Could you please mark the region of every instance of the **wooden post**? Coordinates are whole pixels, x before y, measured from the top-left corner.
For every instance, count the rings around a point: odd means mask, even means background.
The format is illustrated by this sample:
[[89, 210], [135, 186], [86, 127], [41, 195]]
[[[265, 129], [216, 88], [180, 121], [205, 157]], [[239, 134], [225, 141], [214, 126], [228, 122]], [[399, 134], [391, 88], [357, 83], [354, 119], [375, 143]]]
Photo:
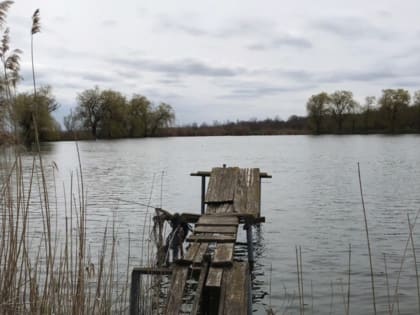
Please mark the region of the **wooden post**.
[[130, 315], [138, 315], [139, 313], [139, 306], [140, 286], [140, 273], [134, 270], [132, 272], [131, 279], [130, 298], [129, 303], [129, 307]]
[[251, 269], [249, 269], [248, 282], [248, 315], [252, 315], [252, 273]]
[[205, 176], [201, 176], [201, 214], [203, 215], [205, 211], [205, 194], [206, 182], [206, 178]]
[[253, 268], [254, 262], [253, 244], [252, 229], [252, 225], [250, 224], [246, 224], [245, 226], [247, 237], [247, 241], [248, 257], [248, 261], [250, 266], [250, 270], [254, 269]]

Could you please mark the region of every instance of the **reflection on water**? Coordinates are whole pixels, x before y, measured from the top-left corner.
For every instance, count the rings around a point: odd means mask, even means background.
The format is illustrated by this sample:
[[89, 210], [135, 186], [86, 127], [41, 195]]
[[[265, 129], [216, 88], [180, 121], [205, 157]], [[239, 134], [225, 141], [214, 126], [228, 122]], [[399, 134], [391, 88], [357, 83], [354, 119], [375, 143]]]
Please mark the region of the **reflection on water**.
[[[142, 205], [160, 206], [171, 211], [200, 213], [200, 180], [188, 174], [224, 164], [229, 166], [256, 167], [273, 175], [272, 179], [262, 181], [262, 212], [267, 221], [261, 228], [254, 231], [256, 258], [254, 289], [255, 311], [262, 314], [266, 305], [270, 304], [281, 313], [298, 313], [297, 283], [295, 245], [302, 245], [305, 307], [319, 314], [344, 312], [343, 295], [346, 291], [348, 268], [348, 247], [352, 243], [350, 312], [356, 314], [373, 314], [367, 250], [357, 174], [357, 163], [360, 161], [373, 254], [378, 310], [383, 313], [389, 309], [384, 260], [386, 254], [390, 291], [393, 295], [403, 252], [408, 237], [407, 212], [414, 221], [416, 211], [420, 208], [420, 136], [387, 137], [383, 136], [270, 136], [266, 137], [219, 137], [150, 139], [107, 141], [88, 141], [79, 143], [85, 186], [87, 190], [90, 252], [95, 255], [99, 250], [105, 226], [114, 220], [117, 228], [119, 257], [127, 257], [128, 240], [130, 236], [132, 265], [139, 265], [146, 250], [141, 241], [148, 238], [150, 227], [145, 222], [153, 210]], [[77, 151], [74, 142], [44, 143], [42, 149], [48, 174], [52, 177], [53, 161], [59, 166], [54, 174], [60, 191], [63, 182], [68, 192], [71, 172], [77, 178]], [[410, 314], [417, 311], [416, 286], [412, 251], [408, 251], [401, 275], [399, 294], [400, 314]], [[64, 217], [63, 203], [58, 190], [58, 217]], [[31, 160], [29, 152], [25, 157], [25, 164], [29, 169]], [[414, 232], [414, 244], [420, 244], [419, 238]], [[269, 284], [271, 282], [271, 299], [268, 298]]]

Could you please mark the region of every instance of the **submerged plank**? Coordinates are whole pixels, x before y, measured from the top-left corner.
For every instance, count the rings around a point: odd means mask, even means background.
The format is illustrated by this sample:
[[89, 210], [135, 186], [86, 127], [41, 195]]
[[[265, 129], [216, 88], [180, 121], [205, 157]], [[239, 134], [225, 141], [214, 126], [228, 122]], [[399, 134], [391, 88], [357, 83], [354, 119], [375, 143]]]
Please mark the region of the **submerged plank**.
[[234, 244], [232, 243], [224, 243], [222, 244], [217, 244], [215, 251], [214, 256], [212, 263], [213, 266], [228, 266], [232, 265], [233, 261]]
[[188, 267], [184, 267], [176, 266], [174, 269], [171, 281], [171, 287], [168, 293], [168, 297], [165, 315], [175, 315], [179, 314], [181, 307], [182, 303], [182, 299], [185, 286], [188, 274]]
[[228, 168], [214, 168], [212, 169], [208, 187], [207, 192], [205, 198], [205, 202], [212, 203], [233, 202], [234, 195], [237, 178], [239, 172], [239, 168], [235, 167]]

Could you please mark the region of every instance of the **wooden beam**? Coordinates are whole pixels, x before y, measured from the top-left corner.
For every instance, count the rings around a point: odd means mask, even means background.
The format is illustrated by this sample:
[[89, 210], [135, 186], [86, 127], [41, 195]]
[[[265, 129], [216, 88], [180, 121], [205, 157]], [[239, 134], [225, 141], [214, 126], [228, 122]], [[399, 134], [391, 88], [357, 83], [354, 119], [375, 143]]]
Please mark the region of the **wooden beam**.
[[187, 239], [187, 241], [192, 242], [223, 242], [232, 243], [236, 241], [236, 235], [228, 234], [221, 234], [202, 233], [198, 234], [195, 234], [191, 236]]
[[190, 314], [193, 315], [197, 315], [197, 314], [199, 310], [200, 302], [202, 298], [203, 289], [205, 281], [207, 276], [208, 268], [208, 263], [204, 263], [201, 269], [196, 291], [195, 290], [195, 295], [192, 309]]
[[201, 216], [197, 222], [197, 225], [238, 225], [239, 223], [239, 218], [236, 216], [228, 215], [230, 216], [222, 215], [204, 215], [206, 216]]
[[211, 226], [199, 225], [195, 227], [194, 232], [197, 233], [215, 233], [232, 234], [236, 234], [237, 232], [237, 226], [223, 226], [217, 225]]
[[179, 315], [182, 304], [182, 299], [185, 287], [188, 274], [188, 267], [184, 267], [176, 266], [173, 271], [170, 290], [168, 292], [168, 301], [166, 306], [166, 310], [165, 315]]

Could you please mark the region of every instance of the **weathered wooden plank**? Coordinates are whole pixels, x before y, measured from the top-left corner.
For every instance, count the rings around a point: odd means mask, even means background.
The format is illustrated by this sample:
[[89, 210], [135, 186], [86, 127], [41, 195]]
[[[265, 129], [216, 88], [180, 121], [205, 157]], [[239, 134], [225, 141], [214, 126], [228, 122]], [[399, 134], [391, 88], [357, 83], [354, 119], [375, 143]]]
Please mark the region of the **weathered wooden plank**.
[[218, 216], [206, 215], [200, 217], [197, 223], [197, 225], [222, 225], [220, 226], [227, 225], [236, 225], [236, 227], [239, 223], [239, 218], [234, 216]]
[[260, 174], [258, 168], [254, 168], [249, 170], [249, 175], [247, 179], [247, 197], [246, 208], [245, 212], [248, 214], [252, 214], [256, 217], [260, 217]]
[[178, 315], [182, 304], [182, 299], [183, 295], [188, 274], [188, 267], [184, 267], [176, 266], [174, 269], [171, 281], [171, 287], [168, 293], [168, 301], [166, 306], [166, 310], [165, 315]]
[[206, 214], [231, 214], [234, 212], [234, 208], [233, 203], [216, 203], [212, 204], [208, 204], [206, 210]]
[[200, 271], [200, 274], [196, 290], [193, 304], [192, 309], [190, 314], [193, 315], [197, 315], [199, 308], [200, 302], [202, 298], [203, 289], [208, 270], [208, 263], [204, 263], [203, 266]]
[[222, 314], [231, 315], [240, 315], [247, 314], [248, 292], [248, 283], [250, 275], [248, 268], [248, 264], [245, 262], [235, 262], [229, 272], [226, 272], [222, 283], [226, 283], [226, 287], [224, 293], [224, 297], [220, 300], [224, 300], [223, 310]]
[[183, 264], [187, 265], [192, 263], [199, 249], [200, 245], [200, 243], [192, 243], [187, 250], [186, 254], [182, 258], [177, 260], [178, 265], [179, 264]]
[[233, 201], [234, 209], [234, 213], [245, 213], [246, 209], [247, 195], [247, 189], [246, 185], [248, 176], [249, 169], [240, 169], [237, 179], [237, 182], [235, 187], [234, 202]]
[[206, 287], [219, 288], [221, 287], [223, 272], [223, 268], [211, 267], [210, 266], [209, 271], [207, 276]]
[[168, 268], [149, 267], [134, 267], [132, 272], [144, 275], [168, 275], [172, 274], [172, 269]]
[[234, 242], [236, 241], [236, 235], [234, 234], [229, 234], [209, 233], [200, 233], [190, 236], [187, 240], [187, 241], [192, 242]]
[[229, 234], [233, 234], [237, 233], [237, 226], [220, 226], [216, 225], [212, 226], [204, 226], [198, 225], [194, 230], [195, 233], [218, 233]]
[[211, 203], [233, 202], [235, 189], [235, 185], [240, 168], [234, 167], [232, 168], [213, 168], [211, 174], [207, 191], [205, 202]]
[[234, 243], [224, 243], [222, 244], [217, 244], [215, 251], [214, 256], [212, 263], [212, 266], [228, 266], [232, 265], [233, 261], [234, 245]]
[[260, 217], [260, 183], [259, 168], [247, 168], [245, 169], [240, 169], [235, 190], [233, 206], [234, 206], [234, 213], [245, 214], [251, 215], [255, 217]]
[[198, 250], [194, 258], [193, 263], [196, 264], [201, 264], [203, 260], [205, 254], [206, 254], [208, 247], [208, 243], [200, 243], [199, 249]]

